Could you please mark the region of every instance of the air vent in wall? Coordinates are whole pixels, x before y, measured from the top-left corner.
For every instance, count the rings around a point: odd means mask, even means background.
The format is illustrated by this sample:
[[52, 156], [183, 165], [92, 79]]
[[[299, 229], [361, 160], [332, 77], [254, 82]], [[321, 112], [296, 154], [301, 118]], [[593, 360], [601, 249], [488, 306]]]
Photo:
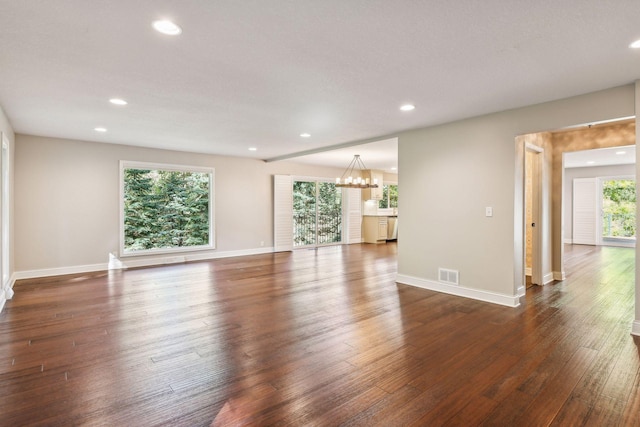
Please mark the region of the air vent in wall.
[[459, 272], [456, 270], [445, 269], [443, 268], [439, 268], [439, 281], [441, 282], [458, 285], [459, 283]]

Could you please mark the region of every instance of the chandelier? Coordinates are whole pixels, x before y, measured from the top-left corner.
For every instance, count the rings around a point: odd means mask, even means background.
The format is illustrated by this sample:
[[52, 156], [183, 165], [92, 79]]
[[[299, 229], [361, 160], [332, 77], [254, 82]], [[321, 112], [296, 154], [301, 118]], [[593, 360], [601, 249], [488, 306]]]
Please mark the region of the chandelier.
[[336, 187], [353, 188], [359, 188], [363, 189], [370, 188], [378, 188], [378, 179], [373, 179], [373, 182], [370, 182], [370, 178], [362, 178], [361, 176], [353, 178], [353, 172], [356, 168], [359, 169], [361, 175], [366, 168], [359, 155], [356, 154], [345, 170], [341, 178], [336, 178]]

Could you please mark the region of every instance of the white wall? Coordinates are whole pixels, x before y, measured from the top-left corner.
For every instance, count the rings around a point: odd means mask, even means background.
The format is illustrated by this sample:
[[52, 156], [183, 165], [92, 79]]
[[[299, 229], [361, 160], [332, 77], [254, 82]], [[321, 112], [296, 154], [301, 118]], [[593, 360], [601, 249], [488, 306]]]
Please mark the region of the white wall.
[[110, 144], [31, 136], [18, 134], [16, 138], [15, 186], [16, 190], [15, 267], [21, 278], [105, 268], [109, 260], [109, 253], [118, 251], [119, 222], [119, 160], [126, 160], [213, 167], [215, 171], [215, 202], [216, 254], [266, 250], [273, 246], [273, 225], [272, 174], [287, 174], [335, 178], [343, 172], [340, 168], [315, 167], [291, 162], [266, 163], [259, 160], [188, 153]]
[[[15, 146], [15, 135], [11, 125], [1, 106], [0, 107], [0, 132], [6, 136], [9, 141], [9, 165], [10, 173], [14, 170]], [[10, 200], [9, 212], [10, 214], [9, 235], [10, 244], [9, 259], [9, 265], [10, 287], [13, 283], [14, 261], [13, 251], [15, 241], [14, 234], [14, 216], [13, 212], [14, 198], [13, 180], [10, 184], [9, 196]], [[3, 306], [5, 301], [5, 293], [1, 283], [0, 285], [0, 310]], [[0, 242], [2, 241], [2, 237], [0, 235]]]
[[573, 210], [573, 179], [580, 178], [612, 177], [625, 176], [635, 176], [636, 170], [635, 164], [630, 164], [626, 165], [616, 165], [593, 167], [565, 168], [564, 172], [563, 189], [563, 219], [564, 225], [563, 229], [565, 241], [571, 241], [573, 234], [573, 218], [572, 214]]
[[[402, 196], [399, 202], [403, 230], [409, 230], [398, 243], [398, 281], [509, 305], [518, 304], [517, 290], [522, 287], [523, 156], [516, 161], [515, 136], [558, 129], [573, 125], [634, 115], [635, 102], [634, 85], [629, 85], [594, 93], [403, 133], [399, 134], [399, 165]], [[438, 267], [459, 270], [460, 285], [447, 287], [438, 281]], [[485, 209], [493, 206], [493, 218], [485, 217]]]

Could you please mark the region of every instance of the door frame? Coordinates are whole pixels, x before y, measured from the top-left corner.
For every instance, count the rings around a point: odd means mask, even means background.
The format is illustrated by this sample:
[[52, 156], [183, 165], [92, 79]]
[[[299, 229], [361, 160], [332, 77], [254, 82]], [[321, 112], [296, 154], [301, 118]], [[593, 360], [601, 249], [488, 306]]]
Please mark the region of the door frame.
[[533, 154], [532, 158], [532, 199], [532, 224], [528, 224], [526, 219], [527, 201], [527, 185], [524, 186], [524, 225], [523, 230], [524, 234], [523, 239], [523, 265], [525, 268], [523, 272], [526, 281], [526, 236], [527, 228], [531, 227], [532, 231], [532, 245], [531, 280], [533, 284], [540, 285], [544, 285], [542, 260], [543, 256], [542, 231], [544, 226], [541, 220], [542, 205], [543, 201], [542, 192], [543, 164], [542, 164], [544, 152], [543, 148], [525, 141], [524, 152], [525, 156], [524, 179], [526, 184], [527, 176], [526, 159], [527, 153]]

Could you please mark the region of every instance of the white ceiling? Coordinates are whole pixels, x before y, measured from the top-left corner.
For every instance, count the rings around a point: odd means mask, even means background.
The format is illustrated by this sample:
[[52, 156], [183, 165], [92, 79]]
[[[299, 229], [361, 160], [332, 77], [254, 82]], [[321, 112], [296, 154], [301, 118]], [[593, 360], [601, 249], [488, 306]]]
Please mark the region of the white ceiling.
[[[0, 0], [0, 103], [18, 133], [267, 159], [363, 140], [387, 139], [402, 131], [631, 83], [640, 77], [640, 50], [630, 50], [627, 45], [640, 38], [640, 5], [637, 0], [536, 0], [389, 1], [385, 0], [226, 0], [214, 1], [122, 0], [100, 1], [74, 0]], [[181, 36], [171, 37], [154, 32], [151, 21], [169, 17], [184, 29]], [[122, 97], [130, 103], [122, 108], [107, 103], [109, 98]], [[399, 112], [399, 106], [410, 101], [417, 106], [413, 112]], [[109, 128], [103, 135], [93, 130], [97, 125]], [[336, 165], [346, 165], [353, 153]], [[298, 137], [303, 131], [313, 135], [309, 138]]]
[[636, 148], [633, 144], [630, 146], [605, 148], [564, 153], [564, 168], [587, 167], [606, 166], [610, 165], [635, 164]]

